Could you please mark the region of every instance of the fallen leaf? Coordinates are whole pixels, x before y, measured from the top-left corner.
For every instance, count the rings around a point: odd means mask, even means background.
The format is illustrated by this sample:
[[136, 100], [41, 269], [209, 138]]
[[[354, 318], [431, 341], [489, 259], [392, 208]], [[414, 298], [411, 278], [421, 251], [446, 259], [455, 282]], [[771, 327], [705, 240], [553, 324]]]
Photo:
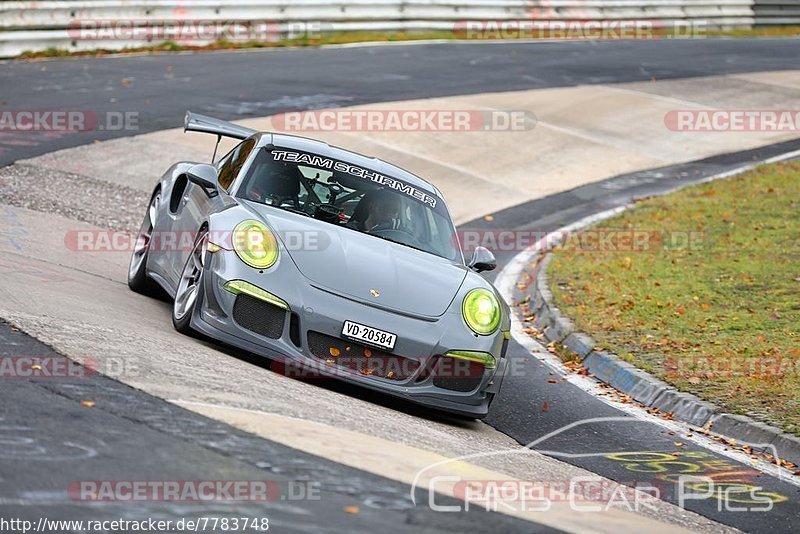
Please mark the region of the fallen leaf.
[[95, 406], [95, 402], [93, 401], [81, 401], [80, 405], [87, 407], [93, 407]]
[[339, 349], [334, 347], [330, 347], [329, 349], [329, 353], [333, 356], [336, 357], [340, 355], [340, 351]]
[[685, 443], [683, 442], [674, 442], [674, 445], [678, 447], [684, 447], [685, 445]]
[[357, 506], [346, 506], [345, 508], [344, 506], [344, 511], [351, 514], [358, 514], [359, 512], [359, 507]]
[[547, 402], [544, 402], [542, 406], [542, 411], [547, 411], [549, 406]]

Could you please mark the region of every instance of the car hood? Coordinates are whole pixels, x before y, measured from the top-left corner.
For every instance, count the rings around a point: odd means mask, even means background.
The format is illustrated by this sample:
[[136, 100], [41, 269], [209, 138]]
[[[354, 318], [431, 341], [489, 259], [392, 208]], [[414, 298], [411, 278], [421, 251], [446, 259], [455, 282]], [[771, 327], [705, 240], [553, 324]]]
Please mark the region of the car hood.
[[[314, 285], [322, 289], [375, 306], [415, 316], [438, 317], [445, 313], [455, 297], [467, 274], [466, 266], [455, 264], [443, 258], [345, 228], [274, 208], [248, 202], [248, 207], [258, 213], [277, 234], [300, 272]], [[374, 297], [373, 290], [380, 294]]]

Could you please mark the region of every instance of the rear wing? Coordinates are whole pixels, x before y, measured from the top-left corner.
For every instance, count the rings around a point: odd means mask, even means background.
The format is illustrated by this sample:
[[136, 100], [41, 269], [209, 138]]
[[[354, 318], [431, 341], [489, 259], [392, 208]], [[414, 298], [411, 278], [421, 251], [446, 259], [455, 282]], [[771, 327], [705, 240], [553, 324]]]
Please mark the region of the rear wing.
[[214, 162], [221, 137], [226, 137], [243, 140], [259, 132], [256, 130], [249, 128], [216, 118], [194, 113], [187, 111], [185, 116], [184, 125], [184, 132], [191, 131], [213, 134], [217, 136], [217, 141], [212, 158], [212, 163]]
[[187, 111], [184, 123], [184, 131], [193, 131], [207, 133], [243, 140], [259, 131], [219, 119]]

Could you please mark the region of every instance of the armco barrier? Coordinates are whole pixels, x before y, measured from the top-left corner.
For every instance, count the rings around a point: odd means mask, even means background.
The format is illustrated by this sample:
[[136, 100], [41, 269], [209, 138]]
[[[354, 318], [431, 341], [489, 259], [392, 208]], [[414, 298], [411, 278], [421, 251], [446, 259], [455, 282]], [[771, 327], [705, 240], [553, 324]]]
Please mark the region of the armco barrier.
[[[74, 28], [82, 21], [134, 21], [157, 28], [167, 21], [184, 21], [189, 20], [250, 23], [268, 23], [272, 38], [312, 32], [322, 33], [342, 31], [417, 31], [452, 30], [466, 21], [601, 21], [632, 20], [655, 21], [668, 27], [683, 23], [698, 22], [709, 28], [746, 28], [758, 24], [800, 24], [800, 0], [346, 0], [187, 0], [177, 4], [171, 0], [65, 0], [61, 1], [0, 1], [0, 57], [14, 57], [25, 51], [39, 51], [52, 48], [74, 51], [102, 48], [113, 50], [155, 44], [160, 40], [91, 39], [83, 35], [76, 39]], [[220, 37], [208, 34], [207, 39], [194, 39], [193, 44], [209, 44]]]
[[753, 6], [754, 17], [756, 25], [800, 25], [800, 0], [755, 0]]

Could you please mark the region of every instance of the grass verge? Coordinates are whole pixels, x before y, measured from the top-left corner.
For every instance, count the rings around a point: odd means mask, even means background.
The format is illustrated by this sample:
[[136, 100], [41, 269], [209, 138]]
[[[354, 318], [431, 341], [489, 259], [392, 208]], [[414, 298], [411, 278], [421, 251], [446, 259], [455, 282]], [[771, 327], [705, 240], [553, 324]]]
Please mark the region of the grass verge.
[[[265, 48], [300, 47], [311, 47], [327, 45], [367, 42], [388, 42], [426, 40], [443, 40], [465, 39], [466, 35], [463, 31], [405, 31], [387, 32], [354, 31], [350, 32], [336, 32], [309, 37], [271, 41], [258, 41], [238, 42], [220, 41], [207, 45], [200, 46], [184, 45], [169, 41], [157, 44], [119, 50], [103, 49], [80, 51], [73, 51], [51, 47], [45, 50], [24, 52], [17, 58], [30, 60], [47, 58], [93, 56], [117, 54], [151, 53], [185, 51], [208, 51]], [[709, 37], [800, 37], [800, 26], [770, 26], [748, 29], [706, 30], [703, 35]], [[472, 39], [476, 42], [506, 40], [516, 41], [516, 37], [495, 38], [489, 33], [487, 38], [482, 39], [478, 38]], [[521, 38], [530, 37], [522, 34]], [[554, 37], [548, 40], [559, 40]]]
[[620, 216], [597, 225], [592, 230], [634, 230], [653, 237], [648, 250], [588, 250], [584, 247], [567, 245], [555, 253], [549, 271], [552, 292], [558, 307], [601, 346], [684, 391], [691, 392], [732, 412], [749, 415], [800, 436], [800, 163], [791, 162], [762, 166], [741, 176], [692, 187], [669, 195], [645, 200]]
[[443, 39], [454, 39], [454, 32], [346, 32], [326, 34], [318, 36], [270, 41], [250, 41], [242, 42], [220, 41], [207, 45], [197, 46], [176, 43], [171, 41], [139, 47], [127, 48], [121, 50], [103, 49], [80, 51], [72, 51], [56, 48], [50, 48], [40, 51], [27, 51], [20, 54], [19, 59], [35, 59], [74, 56], [97, 56], [113, 54], [129, 54], [186, 51], [210, 51], [267, 48], [305, 47], [366, 42], [386, 42]]

